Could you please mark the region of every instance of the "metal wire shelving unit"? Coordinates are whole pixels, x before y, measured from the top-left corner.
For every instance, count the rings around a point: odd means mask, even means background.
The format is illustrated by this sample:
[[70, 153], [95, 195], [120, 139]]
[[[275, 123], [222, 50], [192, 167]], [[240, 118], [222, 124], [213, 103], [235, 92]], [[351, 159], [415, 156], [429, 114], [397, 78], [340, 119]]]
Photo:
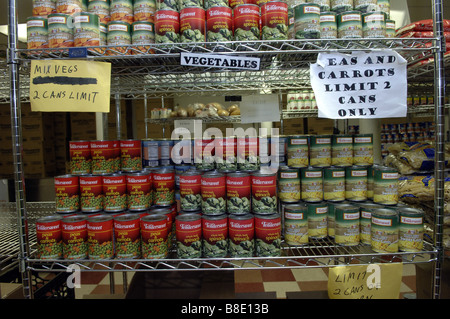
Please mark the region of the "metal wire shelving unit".
[[[423, 86], [435, 92], [436, 144], [436, 184], [442, 186], [444, 181], [444, 125], [445, 67], [442, 19], [442, 0], [432, 0], [436, 30], [433, 39], [410, 39], [302, 40], [268, 41], [154, 45], [143, 48], [125, 47], [93, 47], [89, 49], [88, 60], [110, 62], [112, 66], [111, 92], [117, 97], [122, 95], [133, 99], [141, 99], [151, 97], [170, 97], [186, 94], [230, 94], [253, 93], [262, 89], [271, 90], [277, 93], [309, 87], [309, 64], [315, 62], [318, 52], [345, 52], [390, 49], [397, 51], [405, 57], [412, 72], [408, 72], [408, 82], [414, 86]], [[17, 49], [17, 12], [16, 0], [8, 0], [9, 24], [10, 29], [7, 64], [9, 68], [9, 97], [4, 98], [11, 103], [15, 191], [16, 201], [14, 205], [17, 221], [16, 225], [18, 250], [9, 254], [16, 257], [22, 277], [25, 298], [33, 298], [33, 292], [30, 282], [33, 271], [64, 272], [70, 264], [77, 263], [83, 271], [164, 271], [248, 269], [266, 267], [284, 268], [325, 267], [357, 263], [400, 262], [409, 263], [434, 262], [433, 297], [438, 298], [440, 291], [440, 275], [443, 259], [442, 236], [444, 187], [436, 187], [435, 224], [434, 238], [431, 243], [427, 242], [423, 251], [416, 253], [375, 254], [363, 245], [352, 247], [337, 246], [330, 239], [314, 242], [302, 247], [291, 247], [284, 245], [282, 256], [272, 257], [197, 259], [178, 259], [174, 256], [161, 260], [116, 260], [39, 260], [34, 258], [33, 218], [37, 216], [27, 201], [24, 190], [21, 131], [20, 103], [28, 98], [30, 62], [36, 59], [69, 59], [68, 49], [22, 50]], [[261, 58], [261, 69], [257, 71], [235, 71], [198, 67], [188, 67], [180, 65], [181, 52], [209, 53], [256, 57]], [[420, 61], [429, 61], [419, 66]], [[130, 54], [123, 54], [123, 49]]]

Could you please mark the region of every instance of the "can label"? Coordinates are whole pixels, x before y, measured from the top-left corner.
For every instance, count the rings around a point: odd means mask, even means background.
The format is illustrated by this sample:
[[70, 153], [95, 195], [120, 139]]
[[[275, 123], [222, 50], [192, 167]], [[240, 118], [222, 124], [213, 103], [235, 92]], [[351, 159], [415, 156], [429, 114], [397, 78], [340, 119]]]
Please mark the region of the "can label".
[[289, 208], [289, 205], [285, 207], [284, 216], [284, 237], [287, 244], [292, 245], [303, 245], [307, 244], [309, 240], [308, 235], [308, 227], [307, 210], [306, 206], [302, 206], [298, 205], [294, 208]]
[[354, 0], [354, 9], [363, 13], [375, 11], [379, 10], [378, 9], [378, 7], [377, 0]]
[[273, 256], [281, 256], [281, 218], [279, 214], [274, 214], [261, 216], [257, 214], [255, 216], [255, 248], [256, 256], [260, 257]]
[[[143, 46], [151, 44], [155, 42], [155, 38], [154, 27], [153, 23], [144, 21], [138, 21], [133, 23], [132, 28], [132, 44], [135, 45], [141, 45]], [[146, 52], [147, 48], [138, 46], [137, 49], [143, 51], [141, 52]]]
[[215, 142], [215, 139], [196, 139], [194, 142], [194, 159], [195, 167], [200, 170], [210, 170], [214, 169]]
[[35, 17], [47, 17], [48, 15], [56, 12], [56, 1], [54, 0], [34, 0], [32, 4], [33, 7], [32, 12], [32, 16]]
[[159, 166], [159, 145], [158, 141], [152, 140], [144, 140], [142, 143], [143, 152], [142, 150], [143, 161], [143, 166], [146, 167], [155, 167]]
[[235, 41], [245, 41], [260, 40], [260, 7], [255, 4], [242, 4], [234, 7], [233, 12], [234, 17], [233, 19], [234, 33], [234, 37]]
[[178, 11], [170, 10], [157, 10], [155, 17], [155, 43], [175, 43], [179, 42], [179, 36], [180, 28], [179, 15]]
[[110, 5], [110, 9], [111, 21], [122, 21], [131, 24], [134, 22], [133, 9], [133, 4], [131, 0], [114, 0]]
[[141, 219], [140, 226], [141, 231], [142, 257], [150, 259], [158, 259], [166, 257], [168, 253], [168, 234], [169, 230], [167, 222], [167, 218], [163, 216], [151, 217], [155, 215], [149, 215]]
[[180, 42], [184, 43], [201, 42], [206, 42], [205, 33], [206, 21], [205, 10], [200, 7], [188, 7], [180, 9]]
[[381, 12], [370, 12], [368, 13], [364, 13], [362, 17], [363, 21], [363, 37], [368, 38], [382, 38], [386, 37], [386, 17], [385, 13]]
[[79, 177], [77, 176], [63, 175], [65, 176], [58, 176], [54, 178], [56, 198], [55, 212], [65, 213], [74, 212], [78, 211], [80, 207], [79, 188]]
[[311, 136], [310, 141], [310, 165], [314, 167], [326, 167], [331, 166], [331, 136]]
[[308, 234], [309, 238], [316, 239], [321, 239], [326, 237], [328, 233], [327, 227], [328, 211], [328, 204], [319, 203], [321, 204], [307, 203], [308, 215]]
[[323, 175], [324, 175], [323, 182], [323, 196], [324, 200], [331, 201], [342, 201], [346, 199], [345, 186], [345, 168], [324, 168]]
[[351, 246], [360, 244], [360, 212], [358, 207], [346, 207], [337, 206], [335, 209], [335, 242], [340, 245], [347, 246]]
[[126, 179], [127, 191], [127, 206], [129, 210], [134, 211], [140, 211], [148, 209], [151, 205], [152, 193], [152, 175], [150, 174], [136, 173], [138, 174], [133, 174], [127, 175]]
[[72, 175], [82, 175], [91, 173], [91, 160], [90, 141], [69, 141], [70, 165], [70, 170]]
[[115, 249], [115, 254], [116, 258], [137, 258], [140, 254], [141, 247], [140, 228], [140, 217], [137, 215], [126, 214], [118, 217], [114, 219], [114, 227]]
[[228, 254], [228, 219], [226, 215], [215, 218], [208, 218], [208, 216], [203, 216], [202, 221], [202, 225], [203, 257], [209, 258], [224, 257]]
[[238, 170], [250, 172], [260, 170], [259, 145], [259, 137], [252, 137], [246, 136], [248, 137], [237, 137], [237, 156]]
[[74, 46], [73, 29], [69, 24], [68, 19], [72, 19], [69, 15], [56, 13], [48, 16], [48, 38], [49, 48], [65, 48]]
[[[216, 144], [215, 149], [215, 153], [216, 167], [218, 171], [223, 172], [232, 172], [237, 170], [237, 142], [235, 137], [226, 137], [224, 138], [216, 138], [215, 141]], [[226, 39], [222, 41], [227, 41]]]
[[368, 173], [367, 168], [347, 167], [346, 170], [346, 199], [354, 201], [363, 201], [367, 200], [367, 175]]
[[413, 209], [413, 214], [407, 212], [409, 211], [400, 210], [399, 231], [399, 250], [402, 251], [414, 252], [421, 251], [423, 248], [424, 222], [424, 218], [423, 213], [417, 210]]
[[131, 140], [129, 141], [120, 141], [121, 163], [121, 170], [127, 172], [140, 171], [142, 168], [142, 159], [141, 140]]
[[241, 5], [249, 4], [253, 5], [257, 5], [257, 0], [229, 0], [229, 6], [233, 9], [238, 6]]
[[87, 244], [87, 222], [85, 217], [77, 216], [73, 217], [68, 217], [61, 220], [62, 237], [63, 249], [63, 259], [82, 259], [88, 257]]
[[90, 144], [92, 164], [92, 174], [97, 175], [101, 175], [110, 174], [116, 172], [119, 168], [119, 162], [120, 156], [118, 153], [118, 147], [116, 147], [114, 141], [91, 141]]
[[300, 173], [299, 169], [282, 169], [279, 171], [278, 184], [278, 198], [283, 202], [296, 202], [300, 201], [301, 197]]
[[104, 201], [103, 189], [102, 176], [80, 176], [79, 180], [80, 188], [80, 206], [82, 212], [95, 212], [103, 210], [103, 199]]
[[153, 23], [154, 21], [154, 16], [156, 9], [156, 4], [155, 0], [135, 0], [134, 3], [134, 10], [133, 8], [134, 16], [134, 21], [144, 21]]
[[230, 215], [228, 220], [229, 224], [228, 226], [229, 232], [229, 253], [230, 257], [252, 257], [255, 251], [254, 242], [254, 238], [255, 228], [254, 219], [253, 215], [249, 214], [239, 218], [235, 215]]
[[287, 163], [289, 167], [307, 167], [309, 164], [309, 144], [308, 140], [309, 140], [307, 136], [301, 137], [303, 136], [292, 136], [287, 138]]
[[63, 249], [62, 243], [61, 220], [60, 218], [52, 218], [50, 217], [41, 219], [36, 222], [37, 251], [37, 257], [40, 259], [56, 259], [61, 258]]
[[203, 175], [201, 179], [202, 210], [203, 214], [221, 214], [226, 213], [226, 179], [224, 175], [217, 175], [219, 176], [211, 175], [212, 176]]
[[187, 218], [179, 217], [184, 215], [179, 215], [175, 221], [176, 225], [177, 252], [178, 258], [197, 258], [201, 257], [202, 253], [202, 221], [200, 216], [191, 217]]
[[179, 12], [180, 8], [179, 1], [163, 0], [157, 0], [156, 3], [157, 6], [156, 7], [157, 11], [164, 10], [169, 10]]
[[285, 2], [271, 1], [266, 3], [261, 6], [261, 40], [287, 40], [288, 24], [288, 4]]
[[336, 13], [334, 12], [324, 12], [322, 11], [320, 15], [320, 38], [323, 39], [336, 39], [337, 37], [337, 26]]
[[338, 13], [344, 12], [348, 11], [353, 10], [354, 6], [353, 0], [330, 0], [330, 9], [335, 12]]
[[113, 219], [97, 215], [97, 216], [88, 218], [87, 223], [88, 249], [89, 259], [109, 259], [114, 257], [113, 238], [114, 233], [113, 228]]
[[78, 47], [95, 46], [100, 46], [100, 39], [99, 18], [96, 14], [90, 13], [81, 13], [74, 16], [74, 21], [75, 25], [74, 32], [74, 46]]
[[268, 175], [252, 175], [251, 179], [252, 191], [252, 213], [272, 213], [276, 212], [277, 208], [277, 184], [276, 182], [277, 178], [276, 174], [272, 174]]
[[48, 41], [48, 33], [47, 18], [37, 17], [34, 16], [27, 19], [27, 49], [49, 48]]
[[244, 173], [240, 174], [231, 174], [227, 175], [226, 180], [227, 204], [227, 212], [233, 214], [243, 214], [250, 213], [251, 209], [250, 203], [251, 201], [251, 180], [250, 175]]
[[[123, 54], [129, 53], [127, 48], [122, 48], [122, 46], [127, 46], [132, 44], [131, 31], [131, 26], [128, 22], [118, 21], [110, 21], [107, 25], [107, 45], [116, 45], [121, 47], [114, 47], [113, 50], [118, 51]], [[109, 54], [117, 54], [112, 52]]]
[[300, 4], [294, 7], [294, 30], [296, 39], [313, 39], [320, 38], [320, 6], [316, 4], [310, 3], [303, 3], [305, 4]]
[[340, 167], [351, 166], [353, 165], [353, 139], [351, 135], [348, 136], [334, 135], [332, 137], [331, 160], [331, 165]]
[[164, 170], [158, 171], [153, 172], [153, 185], [154, 193], [153, 200], [154, 198], [153, 204], [160, 206], [169, 206], [175, 202], [175, 197], [174, 199], [175, 191], [175, 174], [174, 170], [167, 170], [169, 171]]
[[71, 15], [72, 14], [83, 11], [83, 1], [81, 0], [58, 0], [56, 3], [56, 12], [59, 13]]
[[189, 174], [185, 174], [180, 176], [180, 200], [181, 210], [189, 211], [193, 211], [200, 210], [202, 207], [201, 182], [201, 173], [193, 175]]
[[398, 183], [399, 185], [399, 176], [398, 172], [394, 169], [378, 169], [376, 168], [372, 171], [374, 172], [373, 181], [373, 199], [374, 203], [382, 204], [387, 205], [396, 205], [399, 200]]
[[376, 252], [385, 253], [393, 253], [398, 251], [399, 227], [398, 213], [394, 212], [387, 214], [380, 215], [377, 210], [372, 213], [371, 230], [371, 245], [372, 249]]
[[104, 203], [104, 211], [109, 212], [117, 212], [125, 210], [127, 207], [127, 195], [126, 176], [118, 174], [117, 175], [103, 176], [102, 181], [103, 185]]
[[301, 199], [306, 202], [319, 202], [323, 200], [323, 170], [320, 168], [301, 168]]
[[362, 17], [360, 11], [347, 11], [338, 15], [338, 38], [363, 38], [362, 21]]
[[88, 12], [91, 13], [96, 14], [99, 18], [99, 23], [104, 24], [106, 24], [111, 21], [110, 11], [110, 7], [108, 2], [104, 1], [89, 1], [88, 6]]

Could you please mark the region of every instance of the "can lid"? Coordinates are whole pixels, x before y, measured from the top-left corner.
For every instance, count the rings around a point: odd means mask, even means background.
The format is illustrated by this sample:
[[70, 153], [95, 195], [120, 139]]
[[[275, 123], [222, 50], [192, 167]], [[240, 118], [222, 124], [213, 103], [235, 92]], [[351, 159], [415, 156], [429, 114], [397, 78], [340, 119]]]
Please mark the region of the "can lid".
[[298, 203], [294, 204], [291, 204], [287, 205], [284, 207], [285, 211], [287, 210], [291, 210], [295, 211], [299, 210], [303, 211], [307, 210], [307, 208], [306, 204], [302, 203]]
[[423, 216], [424, 214], [425, 213], [421, 210], [417, 208], [409, 207], [401, 207], [403, 208], [399, 208], [398, 211], [400, 215], [415, 216]]
[[128, 221], [135, 220], [140, 218], [140, 215], [138, 214], [126, 213], [114, 217], [114, 220], [117, 221]]
[[37, 220], [38, 223], [46, 223], [55, 221], [62, 220], [62, 216], [56, 215], [51, 215], [49, 216], [45, 216], [38, 219]]
[[143, 221], [151, 222], [152, 221], [159, 221], [166, 220], [166, 217], [164, 215], [160, 214], [149, 214], [144, 216], [140, 219]]
[[215, 170], [211, 170], [213, 171], [208, 171], [204, 173], [203, 172], [202, 178], [205, 177], [205, 178], [216, 177], [221, 177], [225, 176], [224, 174]]
[[218, 215], [202, 215], [202, 217], [200, 218], [207, 220], [220, 220], [225, 219], [227, 218], [227, 214], [220, 214]]
[[246, 214], [229, 214], [228, 216], [229, 220], [246, 220], [253, 219], [254, 217], [254, 215], [249, 213], [244, 213]]
[[62, 222], [67, 223], [79, 222], [80, 221], [87, 220], [87, 216], [81, 215], [73, 215], [71, 216], [63, 217]]
[[229, 173], [228, 172], [227, 177], [246, 177], [251, 175], [246, 172], [238, 171], [236, 172]]
[[176, 216], [176, 220], [183, 221], [193, 221], [201, 219], [201, 216], [199, 214], [191, 213], [188, 213], [184, 214]]
[[377, 209], [372, 213], [375, 214], [378, 216], [385, 217], [389, 217], [398, 216], [398, 212], [396, 210], [384, 208], [379, 208], [381, 209]]
[[265, 214], [261, 213], [255, 213], [254, 216], [255, 218], [266, 219], [272, 219], [279, 218], [282, 216], [277, 212], [272, 212], [274, 213], [269, 213]]
[[89, 216], [87, 220], [90, 222], [101, 222], [111, 220], [113, 219], [113, 216], [108, 215], [104, 214], [101, 214], [97, 215]]
[[171, 209], [163, 207], [159, 207], [155, 208], [151, 208], [148, 213], [149, 214], [166, 214], [170, 213], [170, 214], [172, 213]]

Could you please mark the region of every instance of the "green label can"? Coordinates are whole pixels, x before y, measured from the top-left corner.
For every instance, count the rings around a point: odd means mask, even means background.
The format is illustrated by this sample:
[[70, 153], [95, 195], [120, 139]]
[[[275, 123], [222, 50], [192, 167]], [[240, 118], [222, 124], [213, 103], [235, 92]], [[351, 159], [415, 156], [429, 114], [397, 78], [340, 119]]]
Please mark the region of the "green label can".
[[[131, 30], [132, 28], [131, 34], [132, 32], [132, 44], [135, 45], [149, 45], [155, 43], [155, 34], [154, 25], [152, 22], [142, 21], [137, 21], [132, 24]], [[144, 52], [145, 52], [145, 48], [141, 48]]]
[[415, 252], [419, 251], [423, 249], [424, 222], [424, 213], [419, 209], [406, 207], [399, 209], [399, 245], [399, 251]]
[[377, 0], [354, 0], [354, 9], [361, 12], [361, 13], [365, 13], [369, 12], [378, 11], [378, 9]]
[[309, 136], [288, 136], [286, 145], [287, 153], [287, 163], [289, 167], [307, 167], [309, 164]]
[[301, 199], [300, 192], [300, 172], [298, 168], [281, 167], [278, 173], [278, 198], [283, 202], [297, 202]]
[[345, 168], [333, 167], [328, 168], [323, 168], [323, 190], [324, 200], [329, 201], [336, 202], [345, 200]]
[[73, 29], [73, 24], [71, 15], [59, 13], [55, 13], [48, 16], [48, 38], [49, 48], [65, 48], [74, 46]]
[[304, 245], [308, 243], [308, 210], [306, 204], [289, 204], [284, 207], [284, 238], [286, 243], [290, 245]]
[[386, 19], [386, 37], [389, 38], [394, 38], [396, 34], [396, 22], [393, 20]]
[[353, 161], [354, 165], [362, 165], [364, 166], [369, 165], [373, 165], [373, 134], [358, 134], [354, 135], [353, 146]]
[[307, 2], [312, 3], [319, 5], [320, 9], [321, 12], [328, 11], [330, 10], [331, 6], [330, 0], [310, 0]]
[[374, 174], [375, 166], [373, 165], [371, 166], [367, 166], [368, 173], [367, 178], [367, 198], [373, 200], [373, 196], [374, 178]]
[[48, 34], [47, 17], [42, 17], [35, 16], [27, 18], [27, 49], [48, 48]]
[[367, 167], [361, 167], [353, 166], [346, 168], [346, 199], [352, 201], [363, 201], [367, 200]]
[[370, 245], [371, 243], [371, 219], [373, 211], [383, 208], [383, 206], [369, 202], [364, 202], [366, 203], [361, 203], [359, 204], [360, 210], [360, 239], [362, 244]]
[[363, 23], [363, 38], [382, 38], [386, 37], [386, 16], [384, 12], [376, 11], [378, 12], [367, 12], [362, 15]]
[[399, 174], [396, 169], [392, 168], [384, 167], [374, 168], [374, 178], [373, 201], [376, 203], [386, 205], [397, 205], [399, 198], [398, 190], [399, 178]]
[[363, 38], [362, 21], [362, 17], [360, 11], [348, 11], [342, 13], [338, 15], [338, 38], [346, 39], [353, 38]]
[[131, 44], [131, 26], [129, 23], [121, 21], [112, 21], [107, 24], [107, 45], [115, 45], [122, 46]]
[[399, 215], [397, 211], [389, 209], [379, 209], [372, 212], [371, 231], [371, 246], [373, 251], [381, 253], [394, 253], [398, 251], [399, 227]]
[[352, 10], [354, 9], [354, 5], [353, 0], [330, 0], [330, 7], [331, 11], [333, 11], [337, 13], [340, 13]]
[[89, 1], [88, 6], [88, 12], [91, 13], [96, 14], [99, 18], [99, 22], [105, 24], [107, 24], [110, 20], [111, 22], [110, 10], [110, 6], [109, 1]]
[[329, 11], [322, 11], [320, 15], [320, 38], [323, 39], [336, 39], [337, 37], [337, 17], [335, 12]]
[[320, 38], [320, 6], [316, 4], [310, 3], [303, 3], [305, 4], [300, 4], [294, 7], [294, 30], [296, 39], [316, 39]]
[[378, 10], [383, 12], [387, 15], [386, 16], [388, 20], [390, 17], [390, 0], [377, 0], [377, 2]]
[[314, 167], [327, 167], [331, 166], [331, 135], [321, 135], [317, 136], [310, 136], [310, 165]]
[[335, 242], [340, 245], [347, 246], [352, 246], [360, 244], [360, 212], [359, 207], [352, 205], [346, 204], [348, 205], [337, 205], [335, 208]]
[[328, 235], [329, 237], [334, 238], [335, 234], [335, 210], [336, 206], [345, 204], [349, 204], [351, 203], [347, 201], [337, 202], [332, 202], [328, 201], [327, 203], [328, 207], [327, 217]]
[[308, 215], [307, 220], [308, 218], [308, 237], [312, 239], [322, 239], [326, 237], [328, 233], [327, 227], [328, 209], [328, 205], [325, 201], [317, 203], [307, 203]]
[[319, 202], [323, 200], [323, 168], [315, 168], [309, 167], [307, 168], [301, 168], [301, 199], [306, 202]]
[[100, 44], [100, 39], [99, 18], [97, 14], [91, 13], [81, 12], [83, 13], [78, 13], [73, 16], [75, 25], [74, 32], [74, 47], [99, 46]]
[[340, 167], [351, 166], [353, 165], [353, 139], [352, 135], [332, 135], [331, 152], [331, 165]]

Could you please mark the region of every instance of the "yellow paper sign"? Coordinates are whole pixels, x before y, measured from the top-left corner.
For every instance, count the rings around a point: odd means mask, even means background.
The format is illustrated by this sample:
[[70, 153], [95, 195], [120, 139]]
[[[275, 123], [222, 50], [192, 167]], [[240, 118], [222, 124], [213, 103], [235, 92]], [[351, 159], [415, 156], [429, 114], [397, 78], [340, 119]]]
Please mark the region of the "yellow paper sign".
[[387, 263], [385, 264], [376, 264], [348, 266], [341, 266], [330, 268], [328, 282], [328, 294], [330, 299], [399, 299], [400, 288], [402, 277], [403, 263]]
[[30, 102], [32, 111], [51, 112], [109, 112], [110, 108], [110, 98], [111, 64], [104, 62], [73, 60], [34, 60], [31, 62], [30, 87]]

